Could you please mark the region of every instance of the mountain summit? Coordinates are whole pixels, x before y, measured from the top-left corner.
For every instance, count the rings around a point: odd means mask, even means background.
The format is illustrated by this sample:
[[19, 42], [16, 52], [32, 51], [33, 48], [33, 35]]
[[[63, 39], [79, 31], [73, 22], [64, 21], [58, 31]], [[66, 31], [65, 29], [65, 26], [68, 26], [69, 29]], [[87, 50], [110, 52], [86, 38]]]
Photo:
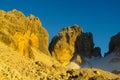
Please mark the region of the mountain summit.
[[74, 26], [64, 28], [53, 38], [49, 46], [50, 53], [51, 53], [53, 57], [57, 59], [58, 61], [64, 65], [67, 65], [72, 59], [73, 61], [75, 57], [77, 59], [78, 56], [80, 58], [79, 62], [80, 64], [83, 63], [83, 59], [86, 57], [87, 58], [91, 58], [92, 56], [97, 57], [101, 57], [101, 52], [99, 47], [95, 47], [94, 49], [94, 46], [93, 37], [91, 32], [87, 32], [85, 33], [83, 32], [81, 27], [77, 25], [72, 25]]

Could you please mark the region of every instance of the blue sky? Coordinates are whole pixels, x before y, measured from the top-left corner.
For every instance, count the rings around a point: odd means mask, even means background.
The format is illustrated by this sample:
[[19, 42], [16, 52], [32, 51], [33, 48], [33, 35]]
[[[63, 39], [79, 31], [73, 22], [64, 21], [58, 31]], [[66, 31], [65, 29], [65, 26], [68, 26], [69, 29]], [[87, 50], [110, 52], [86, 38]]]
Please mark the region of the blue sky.
[[92, 32], [93, 34], [95, 46], [100, 46], [102, 50], [102, 54], [108, 51], [108, 44], [110, 40], [110, 37], [120, 31], [120, 0], [1, 0], [0, 3], [0, 9], [7, 11], [14, 9], [20, 10], [21, 11], [27, 16], [30, 14], [32, 14], [40, 18], [41, 21], [43, 25], [47, 30], [50, 36], [50, 41], [54, 35], [55, 36], [63, 27], [71, 26], [75, 24], [77, 24], [82, 27], [84, 32]]

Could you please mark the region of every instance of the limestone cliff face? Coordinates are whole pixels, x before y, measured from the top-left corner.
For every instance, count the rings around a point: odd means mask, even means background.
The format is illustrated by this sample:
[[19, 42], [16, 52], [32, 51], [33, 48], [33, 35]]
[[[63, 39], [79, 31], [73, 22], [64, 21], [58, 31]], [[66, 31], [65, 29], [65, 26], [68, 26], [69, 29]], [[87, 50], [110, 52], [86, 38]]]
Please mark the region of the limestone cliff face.
[[115, 51], [119, 51], [120, 53], [120, 32], [116, 34], [117, 35], [112, 36], [109, 44], [109, 52]]
[[117, 53], [117, 55], [120, 55], [120, 32], [115, 35], [111, 37], [109, 45], [109, 52], [105, 55], [109, 54], [113, 52]]
[[50, 55], [48, 49], [48, 40], [49, 36], [47, 32], [43, 27], [39, 19], [36, 17], [32, 15], [31, 15], [27, 17], [21, 12], [16, 10], [14, 10], [7, 12], [1, 10], [0, 13], [0, 41], [4, 42], [6, 44], [10, 47], [11, 47], [15, 50], [19, 52], [21, 54], [25, 56], [30, 58], [34, 58], [34, 54], [31, 48], [35, 48], [37, 50], [47, 54], [48, 55]]
[[64, 65], [68, 64], [68, 63], [74, 54], [75, 50], [75, 42], [78, 35], [81, 35], [82, 31], [82, 29], [78, 26], [73, 26], [71, 27], [63, 28], [58, 35], [57, 35], [53, 38], [51, 43], [50, 44], [49, 49], [53, 57], [54, 57]]
[[109, 51], [105, 54], [105, 58], [110, 57], [108, 56], [113, 56], [111, 58], [107, 58], [109, 59], [109, 63], [113, 65], [110, 66], [114, 65], [115, 68], [113, 68], [113, 66], [111, 71], [116, 74], [119, 74], [120, 66], [120, 32], [111, 37], [109, 44]]
[[77, 37], [75, 44], [75, 50], [76, 48], [75, 52], [76, 51], [75, 53], [77, 53], [82, 56], [84, 57], [91, 58], [92, 56], [97, 57], [101, 57], [101, 51], [99, 47], [96, 47], [94, 48], [93, 36], [91, 32], [87, 32], [85, 33], [83, 32], [82, 34]]
[[[120, 76], [115, 75], [109, 72], [104, 71], [97, 69], [91, 68], [93, 69], [86, 69], [88, 68], [82, 69], [67, 69], [63, 67], [61, 67], [61, 64], [50, 56], [48, 49], [48, 35], [47, 31], [43, 28], [41, 23], [40, 23], [39, 19], [32, 15], [31, 14], [28, 18], [22, 13], [20, 11], [14, 10], [9, 12], [1, 11], [0, 12], [0, 80], [120, 80]], [[65, 28], [56, 36], [53, 38], [52, 43], [51, 43], [49, 48], [52, 55], [53, 56], [61, 62], [65, 64], [69, 62], [73, 56], [77, 55], [76, 59], [76, 63], [78, 63], [82, 62], [82, 60], [81, 56], [87, 56], [85, 57], [96, 56], [100, 56], [98, 55], [100, 52], [100, 48], [98, 47], [94, 48], [93, 40], [92, 38], [92, 34], [90, 33], [83, 33], [81, 28], [80, 27], [75, 25], [71, 27]], [[77, 65], [73, 63], [72, 62], [71, 66], [74, 67], [73, 65]], [[35, 59], [30, 59], [30, 58], [34, 58]], [[36, 62], [35, 58], [36, 59], [38, 60]], [[99, 53], [97, 54], [94, 53]], [[25, 57], [30, 57], [28, 58]]]
[[[94, 48], [93, 37], [92, 38], [92, 33], [88, 32], [87, 33], [83, 33], [81, 28], [77, 25], [75, 25], [71, 27], [63, 28], [60, 32], [60, 33], [53, 38], [51, 43], [50, 44], [49, 48], [50, 52], [52, 55], [54, 57], [64, 65], [68, 64], [70, 61], [71, 60], [76, 58], [77, 60], [77, 56], [80, 55], [79, 58], [79, 59], [83, 59], [80, 57], [86, 57], [90, 58], [90, 57], [94, 56], [96, 57], [101, 56], [100, 53], [100, 49], [96, 48]], [[81, 64], [82, 61], [83, 60], [79, 60]]]

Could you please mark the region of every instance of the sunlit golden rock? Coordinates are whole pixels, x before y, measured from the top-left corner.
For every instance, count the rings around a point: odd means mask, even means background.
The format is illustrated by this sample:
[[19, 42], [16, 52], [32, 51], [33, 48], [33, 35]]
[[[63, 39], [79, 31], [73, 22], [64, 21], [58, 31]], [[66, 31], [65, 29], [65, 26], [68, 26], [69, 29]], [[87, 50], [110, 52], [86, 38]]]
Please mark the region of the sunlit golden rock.
[[[99, 47], [95, 48], [94, 49], [94, 45], [93, 36], [91, 32], [87, 32], [85, 33], [83, 32], [81, 27], [77, 25], [73, 25], [73, 26], [65, 28], [62, 29], [52, 40], [49, 47], [50, 52], [54, 58], [55, 58], [60, 62], [64, 65], [63, 66], [67, 65], [70, 61], [75, 61], [75, 62], [80, 64], [84, 61], [83, 59], [87, 58], [91, 58], [92, 56], [97, 57], [101, 57], [101, 52]], [[75, 56], [77, 55], [79, 56], [79, 60], [78, 61], [78, 57]], [[75, 59], [76, 57], [76, 61]]]
[[[57, 67], [53, 65], [52, 67], [46, 65], [38, 61], [35, 61], [29, 58], [26, 58], [19, 54], [17, 53], [19, 52], [15, 51], [6, 45], [1, 42], [0, 43], [0, 80], [120, 80], [120, 76], [118, 75], [113, 74], [109, 72], [98, 69], [90, 68], [76, 69], [78, 70], [74, 69], [67, 69], [62, 67]], [[41, 54], [41, 59], [46, 60], [48, 60], [48, 64], [50, 64], [49, 60], [50, 61], [51, 60], [49, 56], [45, 56], [47, 55], [41, 53], [42, 55]], [[73, 63], [70, 65], [74, 68], [75, 66], [76, 68], [76, 64]], [[114, 71], [114, 73], [118, 73], [118, 71]], [[75, 65], [73, 66], [72, 66], [73, 64]], [[52, 63], [54, 62], [53, 60]]]
[[[37, 18], [32, 15], [26, 18], [26, 16], [19, 11], [15, 10], [7, 12], [0, 10], [0, 80], [120, 80], [120, 76], [118, 75], [113, 74], [109, 72], [103, 71], [99, 69], [89, 68], [84, 68], [79, 69], [80, 66], [76, 64], [76, 63], [80, 63], [83, 62], [81, 60], [81, 56], [75, 54], [76, 50], [75, 48], [76, 42], [76, 38], [77, 40], [81, 39], [81, 38], [77, 39], [77, 36], [81, 35], [82, 29], [77, 26], [76, 25], [70, 28], [67, 28], [63, 29], [61, 33], [59, 33], [59, 37], [57, 36], [54, 38], [53, 43], [51, 43], [52, 46], [50, 50], [52, 54], [53, 57], [47, 55], [50, 55], [48, 49], [48, 35], [47, 31], [43, 28], [38, 18]], [[64, 65], [68, 64], [73, 55], [76, 55], [76, 60], [74, 64], [74, 62], [71, 62], [67, 69], [61, 66], [61, 64], [53, 58], [54, 57], [58, 60]], [[85, 35], [82, 39], [83, 39], [83, 43], [89, 42], [88, 33], [86, 39], [84, 39], [83, 38], [86, 37]], [[90, 49], [85, 44], [83, 48], [85, 51]], [[98, 52], [99, 51], [98, 47], [94, 52]], [[81, 44], [79, 44], [77, 50], [78, 49], [80, 48], [79, 45]], [[116, 73], [119, 73], [118, 69]]]
[[81, 35], [82, 31], [82, 30], [79, 26], [75, 25], [71, 27], [63, 28], [60, 32], [60, 33], [53, 38], [51, 43], [50, 44], [49, 49], [53, 57], [54, 57], [63, 64], [63, 66], [68, 64], [71, 59], [73, 56], [75, 52], [75, 45], [76, 39], [78, 35]]
[[34, 58], [34, 54], [31, 48], [35, 48], [35, 49], [44, 53], [48, 55], [50, 55], [48, 49], [48, 42], [49, 36], [47, 32], [43, 27], [39, 19], [36, 17], [32, 15], [31, 15], [27, 17], [21, 12], [14, 9], [14, 10], [7, 12], [1, 10], [0, 13], [0, 40], [6, 44], [11, 47], [15, 50], [19, 52], [20, 54], [26, 56], [24, 57]]

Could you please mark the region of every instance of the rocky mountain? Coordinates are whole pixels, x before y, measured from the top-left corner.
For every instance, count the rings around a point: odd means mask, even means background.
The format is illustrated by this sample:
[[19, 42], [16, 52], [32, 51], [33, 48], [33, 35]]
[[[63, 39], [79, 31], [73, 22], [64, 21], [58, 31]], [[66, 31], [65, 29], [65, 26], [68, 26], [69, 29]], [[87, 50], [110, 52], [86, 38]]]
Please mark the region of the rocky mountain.
[[84, 33], [82, 30], [82, 28], [77, 25], [72, 25], [74, 26], [64, 28], [53, 38], [49, 46], [50, 53], [51, 53], [53, 57], [57, 59], [58, 61], [64, 65], [66, 65], [72, 60], [76, 58], [77, 60], [78, 56], [80, 58], [79, 61], [76, 62], [82, 63], [84, 58], [87, 57], [87, 58], [91, 58], [92, 56], [97, 57], [101, 57], [101, 52], [99, 47], [94, 48], [94, 45], [92, 33], [88, 32]]
[[32, 15], [31, 15], [27, 17], [22, 13], [21, 12], [14, 9], [14, 10], [7, 12], [1, 10], [0, 13], [0, 40], [6, 44], [11, 47], [15, 50], [17, 50], [20, 54], [25, 56], [27, 57], [34, 58], [34, 54], [31, 48], [32, 46], [35, 49], [47, 54], [47, 55], [51, 55], [50, 54], [48, 50], [48, 42], [49, 36], [47, 31], [43, 28], [41, 23], [39, 19], [36, 17]]
[[75, 52], [75, 43], [77, 36], [82, 34], [82, 29], [80, 27], [76, 26], [72, 26], [72, 27], [63, 28], [58, 34], [58, 35], [55, 36], [52, 40], [49, 46], [50, 53], [51, 53], [54, 58], [55, 58], [64, 65], [68, 64], [71, 59], [73, 56]]
[[57, 67], [53, 66], [51, 67], [44, 64], [40, 62], [32, 60], [32, 59], [24, 57], [21, 55], [17, 53], [19, 52], [15, 51], [7, 46], [6, 45], [6, 44], [0, 42], [0, 65], [1, 63], [0, 68], [0, 80], [95, 80], [99, 79], [106, 80], [119, 80], [120, 78], [120, 77], [109, 72], [103, 71], [99, 69], [90, 69], [84, 68], [86, 69], [73, 70], [69, 70], [62, 67]]
[[120, 74], [120, 32], [116, 34], [117, 35], [112, 36], [110, 41], [109, 44], [109, 49], [108, 53], [105, 54], [105, 57], [98, 59], [99, 58], [87, 59], [87, 63], [82, 67], [88, 67], [86, 68], [91, 67], [98, 68], [108, 71], [115, 73]]
[[[76, 25], [62, 29], [60, 33], [54, 37], [50, 45], [48, 51], [48, 41], [49, 37], [48, 33], [44, 27], [42, 25], [39, 19], [35, 16], [31, 15], [27, 17], [21, 12], [17, 10], [14, 9], [14, 10], [7, 12], [0, 10], [0, 80], [120, 80], [120, 76], [113, 74], [119, 72], [114, 70], [113, 73], [94, 68], [80, 68], [78, 64], [84, 62], [84, 64], [89, 63], [86, 59], [100, 58], [100, 48], [98, 47], [94, 47], [94, 44], [92, 34], [91, 32], [84, 33], [80, 27]], [[72, 67], [75, 69], [70, 69]], [[65, 67], [62, 66], [64, 65]]]
[[[105, 54], [105, 58], [108, 56], [113, 55], [115, 56], [111, 56], [114, 58], [111, 58], [109, 62], [113, 64], [115, 64], [113, 65], [118, 67], [113, 68], [112, 70], [113, 72], [117, 72], [118, 73], [119, 71], [119, 75], [120, 74], [119, 70], [120, 72], [120, 65], [119, 67], [120, 63], [120, 32], [118, 32], [118, 33], [111, 37], [109, 44], [109, 49], [108, 53]], [[117, 65], [118, 65], [119, 66], [117, 66]]]
[[[56, 63], [54, 64], [58, 63], [58, 62], [50, 57], [50, 54], [48, 48], [48, 41], [49, 37], [48, 33], [44, 27], [42, 25], [39, 19], [36, 17], [32, 15], [31, 15], [27, 17], [21, 12], [14, 9], [14, 10], [7, 12], [0, 10], [0, 41], [2, 42], [11, 48], [16, 51], [20, 54], [28, 58], [29, 58], [33, 59], [37, 61], [41, 61], [46, 64], [51, 65], [52, 65], [53, 61]], [[50, 60], [45, 59], [43, 57], [50, 59]], [[41, 59], [42, 57], [43, 59]]]
[[[118, 53], [115, 55], [120, 55], [120, 32], [116, 34], [117, 35], [112, 36], [109, 44], [109, 49], [108, 54], [109, 54], [113, 52]], [[107, 54], [106, 53], [106, 55], [107, 55]]]

